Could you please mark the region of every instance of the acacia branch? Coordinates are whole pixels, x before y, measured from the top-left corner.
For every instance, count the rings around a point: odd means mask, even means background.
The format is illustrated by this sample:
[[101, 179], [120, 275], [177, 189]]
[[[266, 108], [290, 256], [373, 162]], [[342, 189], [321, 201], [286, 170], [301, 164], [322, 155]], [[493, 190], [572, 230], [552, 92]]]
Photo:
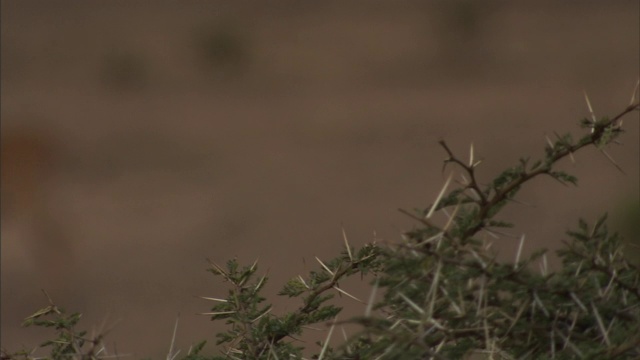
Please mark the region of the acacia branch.
[[[589, 136], [584, 137], [576, 144], [567, 146], [562, 149], [555, 151], [553, 155], [546, 159], [546, 164], [534, 170], [529, 171], [523, 170], [519, 177], [513, 180], [505, 186], [497, 191], [491, 199], [485, 202], [476, 202], [480, 206], [480, 210], [476, 218], [476, 224], [468, 229], [461, 237], [463, 241], [473, 236], [479, 231], [484, 228], [488, 215], [493, 208], [509, 198], [509, 194], [513, 191], [517, 189], [526, 182], [542, 174], [549, 174], [553, 166], [557, 162], [581, 149], [590, 145], [596, 145], [602, 140], [606, 133], [606, 129], [612, 127], [618, 130], [614, 135], [619, 135], [619, 123], [622, 118], [629, 113], [635, 110], [640, 110], [640, 103], [636, 102], [626, 107], [622, 112], [612, 118], [601, 123], [593, 125], [593, 133]], [[471, 175], [467, 166], [462, 167]], [[459, 160], [455, 162], [460, 164]]]

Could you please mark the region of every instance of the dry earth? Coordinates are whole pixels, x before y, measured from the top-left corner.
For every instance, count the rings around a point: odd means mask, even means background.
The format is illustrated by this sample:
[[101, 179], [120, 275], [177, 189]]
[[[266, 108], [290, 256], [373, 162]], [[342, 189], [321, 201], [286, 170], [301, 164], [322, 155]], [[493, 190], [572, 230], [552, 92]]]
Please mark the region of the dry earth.
[[[43, 333], [18, 327], [22, 318], [46, 303], [39, 290], [44, 287], [62, 307], [83, 312], [86, 327], [122, 319], [109, 338], [121, 353], [158, 357], [166, 353], [177, 312], [182, 316], [176, 344], [183, 349], [221, 329], [195, 313], [207, 311], [209, 304], [193, 296], [224, 296], [224, 287], [205, 272], [207, 257], [220, 262], [235, 256], [248, 263], [257, 258], [271, 278], [270, 295], [287, 279], [314, 267], [312, 257], [328, 258], [341, 250], [341, 225], [356, 246], [376, 238], [394, 242], [412, 223], [395, 210], [425, 206], [435, 197], [445, 177], [440, 171], [444, 154], [435, 142], [444, 137], [457, 152], [467, 155], [469, 142], [485, 160], [480, 174], [485, 180], [526, 154], [541, 154], [545, 134], [577, 130], [576, 121], [588, 115], [582, 92], [587, 90], [598, 115], [613, 114], [626, 106], [639, 75], [639, 5], [637, 1], [547, 2], [483, 2], [337, 2], [177, 2], [2, 1], [2, 137], [30, 130], [48, 138], [51, 167], [35, 178], [42, 195], [23, 208], [24, 219], [3, 210], [2, 239], [1, 347], [16, 350], [23, 345], [34, 346]], [[581, 179], [578, 188], [565, 188], [550, 180], [540, 179], [519, 197], [535, 207], [512, 206], [505, 217], [519, 223], [514, 234], [526, 233], [528, 251], [542, 246], [555, 247], [580, 215], [592, 220], [606, 209], [616, 214], [624, 201], [638, 198], [638, 119], [636, 114], [625, 122], [624, 146], [609, 150], [627, 174], [622, 176], [603, 156], [591, 150], [576, 155], [577, 163], [564, 165]], [[30, 186], [18, 171], [3, 173], [3, 209], [10, 194], [4, 180]], [[24, 169], [24, 152], [7, 150], [2, 156]], [[513, 253], [514, 239], [494, 240], [504, 255]], [[366, 298], [367, 287], [353, 284], [353, 291]], [[295, 303], [279, 302], [278, 312], [295, 307]]]

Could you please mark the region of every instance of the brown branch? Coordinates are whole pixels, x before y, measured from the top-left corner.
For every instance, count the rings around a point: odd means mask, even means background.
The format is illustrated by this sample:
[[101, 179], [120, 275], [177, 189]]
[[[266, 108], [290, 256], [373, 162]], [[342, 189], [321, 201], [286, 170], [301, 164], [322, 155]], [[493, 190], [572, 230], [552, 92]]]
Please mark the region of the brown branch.
[[490, 211], [497, 205], [507, 199], [510, 193], [526, 182], [539, 175], [546, 174], [550, 172], [553, 165], [560, 160], [589, 145], [595, 145], [601, 140], [605, 133], [605, 129], [611, 126], [617, 126], [620, 119], [629, 113], [635, 110], [640, 110], [640, 103], [635, 103], [628, 106], [621, 112], [612, 118], [594, 128], [593, 134], [588, 138], [584, 138], [578, 144], [572, 145], [557, 151], [554, 155], [549, 158], [547, 164], [536, 170], [529, 172], [523, 171], [520, 177], [512, 181], [504, 187], [495, 193], [493, 197], [484, 204], [480, 204], [480, 210], [476, 218], [477, 224], [469, 229], [463, 234], [462, 239], [467, 239], [473, 236], [485, 226], [484, 222], [487, 218]]

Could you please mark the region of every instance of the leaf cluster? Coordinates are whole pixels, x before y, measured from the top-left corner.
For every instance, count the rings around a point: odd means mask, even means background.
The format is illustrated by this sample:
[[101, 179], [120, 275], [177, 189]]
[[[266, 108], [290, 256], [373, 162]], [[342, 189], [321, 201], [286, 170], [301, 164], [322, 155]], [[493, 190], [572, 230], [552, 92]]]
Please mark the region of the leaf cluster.
[[285, 357], [302, 357], [304, 348], [298, 344], [297, 337], [301, 335], [304, 327], [325, 322], [336, 317], [342, 309], [330, 302], [336, 293], [354, 298], [351, 294], [340, 288], [339, 282], [356, 274], [363, 276], [381, 267], [378, 259], [379, 247], [372, 245], [367, 245], [357, 251], [346, 243], [346, 252], [325, 263], [319, 259], [320, 269], [312, 272], [306, 277], [298, 276], [289, 280], [278, 294], [282, 296], [301, 298], [301, 304], [298, 309], [281, 315], [272, 314], [273, 305], [262, 305], [265, 299], [260, 293], [267, 281], [266, 275], [256, 277], [257, 261], [250, 266], [240, 267], [236, 260], [229, 261], [225, 269], [212, 262], [210, 271], [232, 285], [225, 299], [205, 298], [218, 303], [205, 315], [210, 315], [212, 320], [224, 320], [229, 327], [227, 331], [217, 334], [217, 345], [224, 345], [223, 355], [216, 356], [212, 359], [271, 359]]

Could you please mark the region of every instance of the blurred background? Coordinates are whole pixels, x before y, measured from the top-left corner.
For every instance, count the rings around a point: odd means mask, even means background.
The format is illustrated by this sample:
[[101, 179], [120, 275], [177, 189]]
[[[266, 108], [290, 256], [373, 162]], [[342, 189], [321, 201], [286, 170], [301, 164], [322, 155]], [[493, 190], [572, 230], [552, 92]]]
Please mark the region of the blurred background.
[[[85, 328], [121, 321], [106, 339], [122, 353], [156, 357], [166, 355], [177, 313], [181, 314], [176, 345], [185, 351], [191, 343], [212, 337], [222, 327], [195, 313], [209, 311], [210, 304], [195, 296], [225, 296], [227, 288], [206, 271], [206, 257], [221, 264], [234, 256], [249, 264], [257, 258], [272, 280], [266, 294], [274, 295], [286, 280], [317, 267], [313, 256], [325, 259], [337, 255], [343, 246], [341, 226], [357, 247], [372, 240], [394, 242], [415, 224], [396, 210], [426, 207], [436, 197], [447, 175], [440, 171], [445, 154], [436, 142], [442, 138], [463, 158], [473, 141], [477, 157], [485, 158], [478, 175], [487, 181], [524, 155], [541, 156], [546, 134], [578, 132], [577, 121], [589, 115], [582, 92], [587, 91], [597, 116], [613, 115], [627, 106], [639, 75], [640, 13], [638, 1], [533, 2], [473, 1], [325, 1], [321, 2], [193, 1], [167, 2], [119, 1], [1, 1], [2, 180], [1, 343], [8, 351], [34, 347], [45, 336], [41, 331], [19, 327], [23, 318], [48, 304], [40, 289], [45, 289], [62, 308], [83, 312]], [[510, 233], [527, 236], [526, 251], [543, 247], [556, 248], [580, 216], [592, 221], [606, 210], [613, 214], [612, 225], [633, 235], [628, 223], [638, 223], [639, 124], [637, 112], [626, 119], [622, 145], [607, 150], [626, 173], [619, 172], [604, 156], [591, 148], [576, 155], [576, 163], [564, 162], [563, 167], [580, 178], [578, 187], [567, 188], [550, 179], [538, 179], [518, 197], [533, 206], [511, 205], [503, 218], [519, 223]], [[492, 240], [504, 258], [512, 258], [518, 240], [506, 237]], [[277, 300], [275, 314], [296, 308], [298, 303]], [[367, 287], [357, 283], [349, 290], [364, 299]], [[347, 311], [363, 311], [357, 303]]]

